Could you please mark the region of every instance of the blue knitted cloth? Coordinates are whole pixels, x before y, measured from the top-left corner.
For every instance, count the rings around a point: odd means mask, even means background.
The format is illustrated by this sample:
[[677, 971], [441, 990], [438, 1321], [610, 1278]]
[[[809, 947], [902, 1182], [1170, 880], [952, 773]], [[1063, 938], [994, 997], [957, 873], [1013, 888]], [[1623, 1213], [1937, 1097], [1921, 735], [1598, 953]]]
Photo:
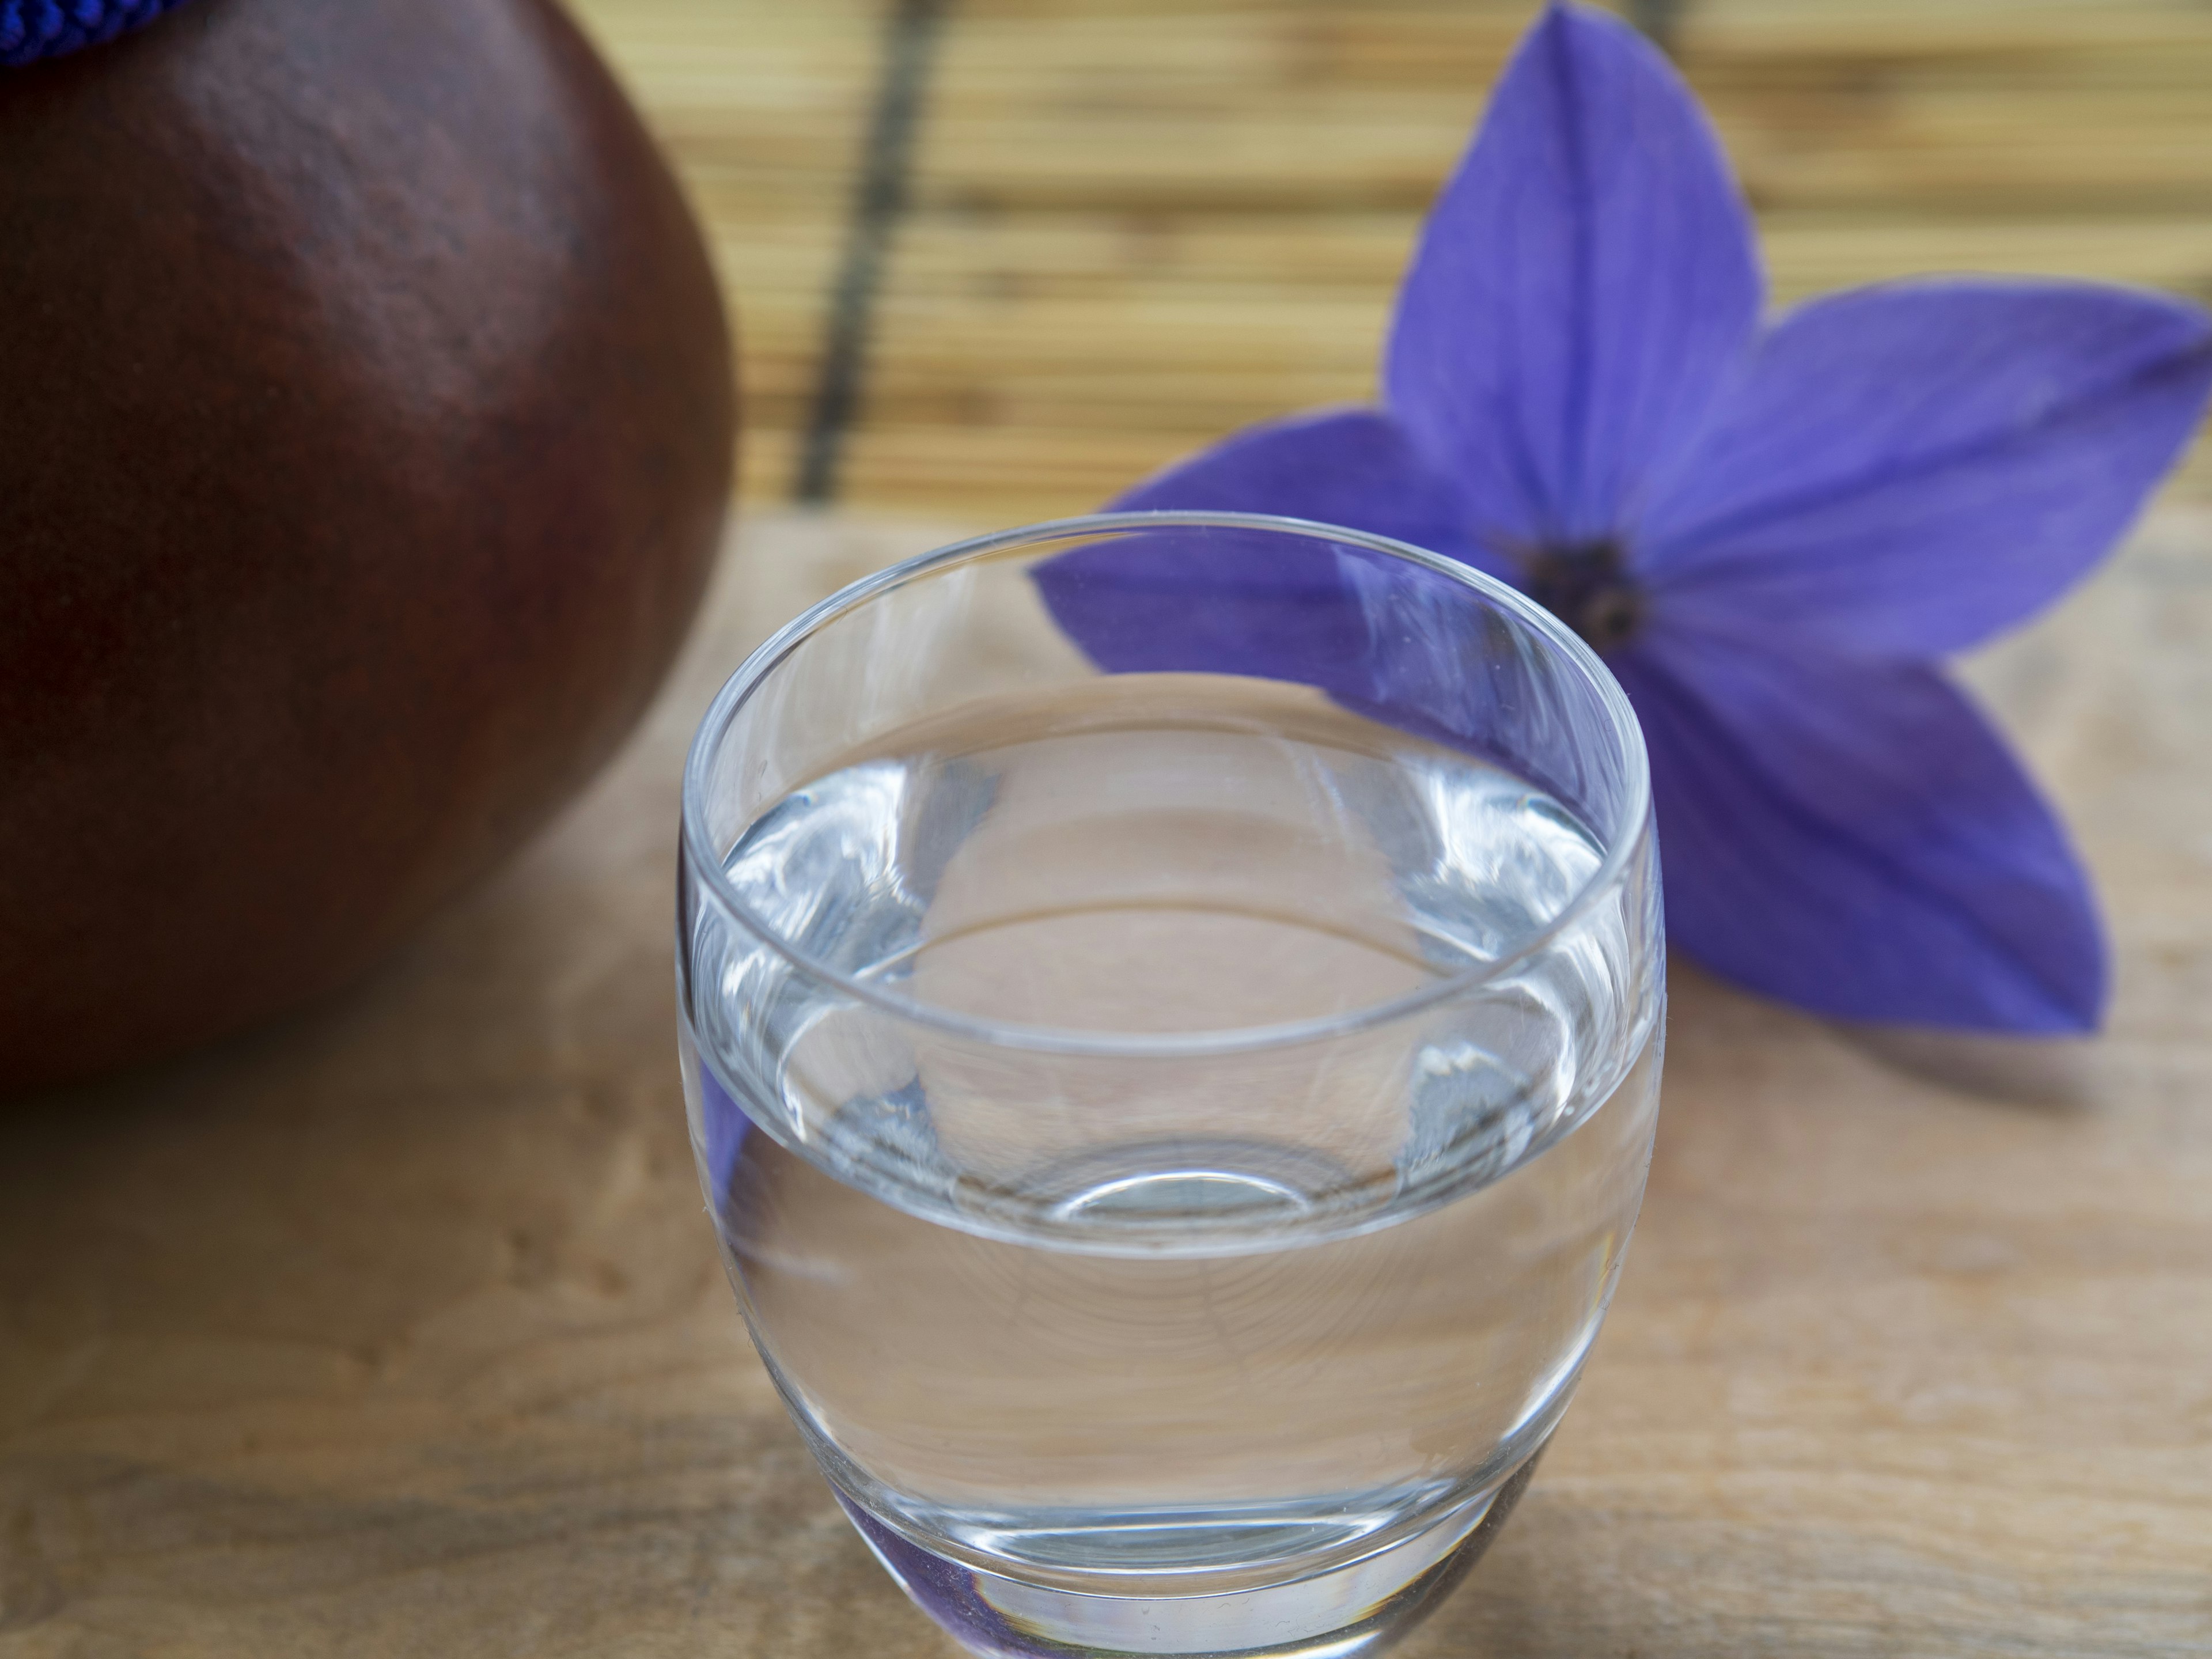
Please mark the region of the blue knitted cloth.
[[145, 24], [179, 3], [183, 0], [0, 0], [0, 66], [17, 66], [54, 57], [106, 40], [125, 31]]

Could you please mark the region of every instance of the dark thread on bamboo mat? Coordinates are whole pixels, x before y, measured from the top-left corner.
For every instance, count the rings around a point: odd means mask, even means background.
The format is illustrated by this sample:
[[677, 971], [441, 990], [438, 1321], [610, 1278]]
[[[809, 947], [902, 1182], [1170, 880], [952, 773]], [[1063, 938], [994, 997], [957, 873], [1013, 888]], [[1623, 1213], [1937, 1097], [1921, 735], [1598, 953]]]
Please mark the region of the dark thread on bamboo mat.
[[1690, 0], [1630, 0], [1630, 17], [1636, 26], [1671, 57], [1675, 54], [1680, 22], [1689, 8]]
[[897, 0], [886, 21], [884, 62], [849, 219], [845, 250], [830, 296], [823, 351], [793, 495], [801, 502], [825, 503], [834, 498], [845, 437], [859, 411], [875, 305], [893, 235], [908, 204], [913, 141], [924, 100], [935, 40], [951, 0]]

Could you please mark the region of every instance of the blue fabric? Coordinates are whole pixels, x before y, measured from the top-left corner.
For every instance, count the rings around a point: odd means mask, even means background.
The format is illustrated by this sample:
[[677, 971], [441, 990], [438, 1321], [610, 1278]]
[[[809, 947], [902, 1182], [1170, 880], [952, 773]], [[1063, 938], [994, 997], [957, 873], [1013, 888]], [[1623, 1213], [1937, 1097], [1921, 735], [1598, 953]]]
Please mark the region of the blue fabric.
[[149, 22], [181, 3], [184, 0], [0, 0], [0, 66], [22, 66], [100, 43]]

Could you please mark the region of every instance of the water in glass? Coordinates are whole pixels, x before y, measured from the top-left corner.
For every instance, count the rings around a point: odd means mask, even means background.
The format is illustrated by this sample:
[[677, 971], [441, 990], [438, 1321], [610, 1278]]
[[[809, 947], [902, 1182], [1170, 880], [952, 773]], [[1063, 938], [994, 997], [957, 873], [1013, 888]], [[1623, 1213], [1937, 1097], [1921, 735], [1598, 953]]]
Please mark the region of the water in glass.
[[[685, 1056], [697, 1144], [726, 1258], [761, 1353], [848, 1508], [896, 1577], [970, 1646], [981, 1652], [1361, 1654], [1403, 1627], [1403, 1606], [1448, 1586], [1457, 1556], [1558, 1420], [1612, 1289], [1639, 1200], [1656, 1109], [1658, 1016], [1633, 903], [1600, 904], [1547, 933], [1605, 860], [1601, 842], [1561, 802], [1511, 773], [1347, 712], [1308, 688], [1223, 675], [1130, 674], [965, 702], [871, 739], [757, 816], [723, 866], [760, 928], [702, 907], [688, 940]], [[1448, 993], [1486, 968], [1479, 995]]]

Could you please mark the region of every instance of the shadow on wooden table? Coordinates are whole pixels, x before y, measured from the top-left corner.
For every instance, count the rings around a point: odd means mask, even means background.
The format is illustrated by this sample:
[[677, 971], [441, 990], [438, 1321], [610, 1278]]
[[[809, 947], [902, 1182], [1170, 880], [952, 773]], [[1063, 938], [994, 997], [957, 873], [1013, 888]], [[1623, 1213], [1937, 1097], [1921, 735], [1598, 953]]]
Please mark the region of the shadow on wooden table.
[[1979, 1035], [1893, 1028], [1837, 1026], [1836, 1035], [1904, 1076], [1991, 1103], [2060, 1111], [2087, 1110], [2094, 1106], [2097, 1091], [2095, 1043], [2089, 1040], [2024, 1040]]

